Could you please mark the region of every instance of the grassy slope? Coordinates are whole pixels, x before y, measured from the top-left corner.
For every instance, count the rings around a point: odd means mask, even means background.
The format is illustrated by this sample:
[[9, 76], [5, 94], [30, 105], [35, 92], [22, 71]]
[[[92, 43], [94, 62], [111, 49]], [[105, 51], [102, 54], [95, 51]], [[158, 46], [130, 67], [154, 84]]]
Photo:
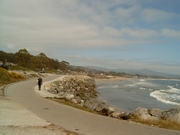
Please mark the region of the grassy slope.
[[25, 79], [24, 76], [21, 75], [14, 72], [8, 72], [7, 70], [0, 67], [0, 83], [2, 84], [6, 84], [18, 81], [24, 80]]

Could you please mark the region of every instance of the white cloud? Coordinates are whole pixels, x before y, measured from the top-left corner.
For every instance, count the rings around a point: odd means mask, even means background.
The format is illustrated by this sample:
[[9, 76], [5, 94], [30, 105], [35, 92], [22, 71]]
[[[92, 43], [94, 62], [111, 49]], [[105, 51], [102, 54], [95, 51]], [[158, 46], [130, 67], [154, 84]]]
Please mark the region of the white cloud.
[[116, 23], [118, 23], [122, 25], [123, 26], [128, 24], [132, 24], [136, 22], [140, 16], [140, 15], [142, 8], [138, 5], [133, 5], [131, 6], [127, 7], [129, 8], [121, 6], [117, 8], [113, 11], [112, 12], [112, 19], [116, 21]]
[[171, 19], [177, 17], [179, 17], [179, 15], [174, 13], [168, 12], [161, 10], [157, 9], [147, 8], [148, 9], [143, 9], [142, 14], [142, 18], [143, 16], [144, 20], [150, 23], [152, 22], [156, 22], [160, 21], [163, 22]]
[[143, 40], [150, 39], [157, 37], [159, 34], [157, 31], [149, 29], [133, 29], [135, 30], [128, 28], [124, 28], [122, 29], [122, 33], [124, 33], [124, 34], [136, 39], [136, 38], [141, 39], [145, 39]]
[[[146, 6], [140, 3], [144, 0], [111, 0], [113, 1], [95, 0], [88, 1], [74, 0], [63, 1], [55, 0], [32, 0], [28, 1], [20, 0], [0, 0], [0, 29], [1, 33], [0, 34], [1, 47], [17, 51], [22, 48], [26, 48], [33, 53], [45, 52], [45, 53], [53, 55], [53, 52], [59, 50], [63, 50], [71, 52], [74, 50], [87, 49], [98, 50], [101, 55], [103, 49], [109, 51], [110, 48], [121, 48], [119, 47], [128, 45], [130, 47], [141, 44], [145, 45], [162, 43], [164, 38], [169, 41], [173, 40], [175, 38], [180, 40], [180, 32], [170, 23], [171, 19], [179, 18], [179, 14], [170, 12], [161, 9], [154, 9], [154, 7]], [[68, 54], [69, 56], [64, 57], [58, 53], [58, 55], [65, 59], [75, 61], [88, 61], [94, 64], [107, 65], [107, 63], [114, 65], [115, 68], [117, 63], [121, 65], [135, 66], [139, 67], [144, 65], [130, 61], [130, 62], [111, 60], [111, 63], [105, 59], [103, 60], [89, 56], [83, 56], [80, 54], [75, 54], [80, 57], [76, 57], [72, 54]], [[156, 1], [147, 3], [155, 3]]]
[[[36, 47], [36, 44], [45, 46], [49, 44], [51, 46], [74, 47], [101, 47], [114, 46], [129, 45], [143, 43], [152, 43], [151, 39], [156, 37], [159, 35], [157, 31], [152, 29], [138, 28], [130, 28], [123, 25], [134, 23], [140, 17], [140, 13], [142, 9], [141, 5], [133, 4], [135, 1], [116, 1], [109, 2], [105, 1], [101, 1], [81, 2], [77, 0], [64, 2], [64, 1], [30, 1], [26, 2], [19, 0], [18, 2], [8, 1], [4, 2], [9, 8], [3, 8], [4, 16], [1, 16], [2, 20], [2, 26], [1, 31], [5, 32], [1, 36], [5, 43], [9, 45], [9, 40], [10, 41], [17, 45], [22, 46], [31, 45]], [[158, 15], [163, 16], [167, 15], [166, 12], [150, 9], [144, 9], [145, 16], [149, 16], [150, 20]], [[127, 8], [123, 7], [123, 5], [127, 5]], [[157, 42], [155, 39], [153, 42]]]
[[163, 29], [161, 33], [163, 36], [167, 37], [180, 39], [180, 31], [171, 29]]

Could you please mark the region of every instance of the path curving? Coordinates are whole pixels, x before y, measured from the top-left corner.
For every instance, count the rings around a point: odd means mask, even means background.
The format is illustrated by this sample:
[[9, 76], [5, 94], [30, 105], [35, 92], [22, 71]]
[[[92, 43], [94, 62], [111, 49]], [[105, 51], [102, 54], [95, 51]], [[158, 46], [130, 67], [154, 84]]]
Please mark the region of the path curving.
[[[46, 121], [66, 129], [72, 131], [77, 132], [84, 135], [179, 135], [180, 131], [169, 130], [157, 128], [131, 122], [124, 121], [112, 118], [94, 114], [87, 112], [74, 108], [64, 105], [59, 104], [55, 102], [45, 99], [39, 96], [34, 90], [34, 88], [36, 84], [36, 79], [34, 78], [29, 80], [15, 83], [8, 85], [5, 90], [5, 96], [9, 99], [21, 105], [39, 117], [45, 120]], [[43, 81], [49, 81], [57, 78], [61, 76], [53, 75], [51, 76], [45, 77], [44, 76]]]

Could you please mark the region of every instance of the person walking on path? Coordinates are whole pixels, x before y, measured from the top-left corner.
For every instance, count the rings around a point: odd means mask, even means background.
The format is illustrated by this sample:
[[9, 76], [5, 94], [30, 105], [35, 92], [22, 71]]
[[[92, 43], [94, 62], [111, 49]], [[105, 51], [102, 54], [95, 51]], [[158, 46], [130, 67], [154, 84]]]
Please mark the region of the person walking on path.
[[39, 90], [41, 90], [42, 80], [42, 78], [40, 76], [37, 81], [38, 86]]

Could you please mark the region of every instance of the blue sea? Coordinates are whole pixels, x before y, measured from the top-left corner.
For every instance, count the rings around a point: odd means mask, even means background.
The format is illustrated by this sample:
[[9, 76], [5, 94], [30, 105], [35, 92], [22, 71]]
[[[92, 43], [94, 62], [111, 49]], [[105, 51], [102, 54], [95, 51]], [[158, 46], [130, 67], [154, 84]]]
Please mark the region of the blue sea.
[[99, 98], [105, 101], [106, 103], [111, 105], [120, 110], [127, 111], [125, 112], [130, 112], [136, 108], [139, 107], [143, 107], [149, 109], [154, 108], [158, 108], [162, 110], [169, 110], [170, 108], [180, 106], [180, 80], [178, 79], [130, 79], [128, 80], [104, 81], [100, 82], [96, 82], [97, 89]]

